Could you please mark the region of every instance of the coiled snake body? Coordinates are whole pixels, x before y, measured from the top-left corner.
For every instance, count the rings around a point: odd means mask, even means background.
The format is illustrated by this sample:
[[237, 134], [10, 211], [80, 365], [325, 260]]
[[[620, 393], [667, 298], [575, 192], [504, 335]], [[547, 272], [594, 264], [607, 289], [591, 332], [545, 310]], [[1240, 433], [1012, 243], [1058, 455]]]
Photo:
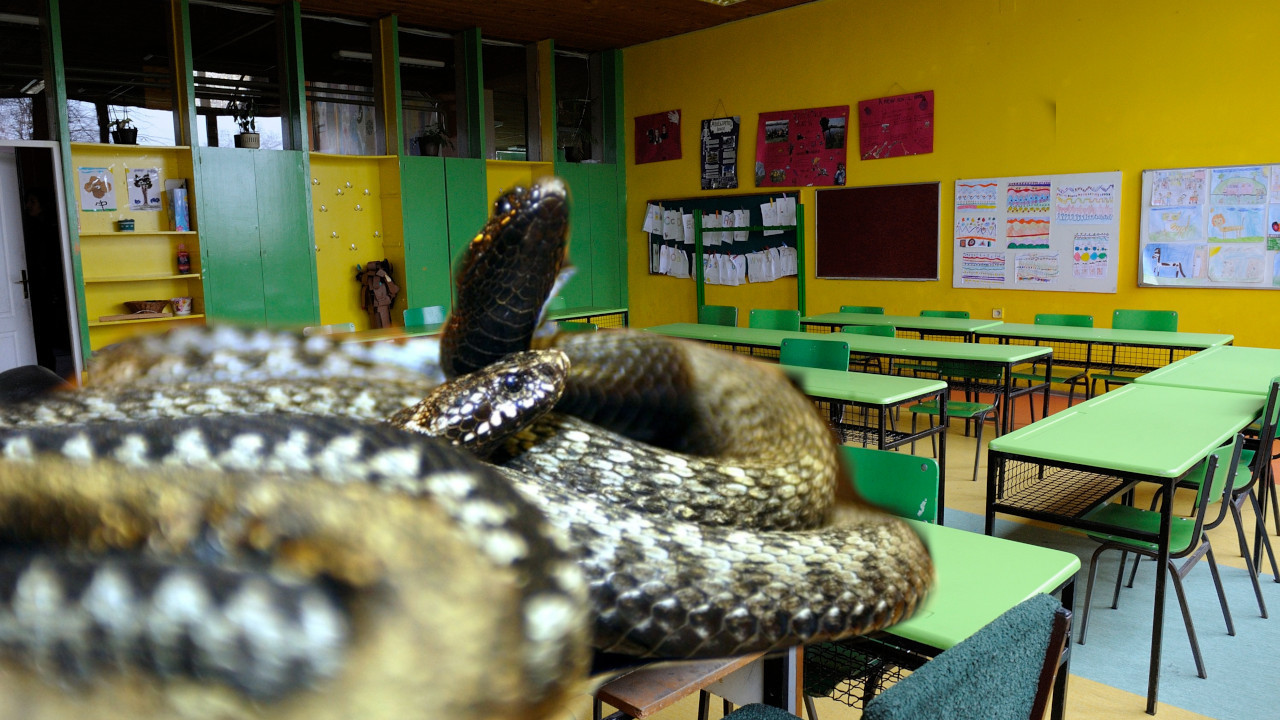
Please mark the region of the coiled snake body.
[[[68, 717], [92, 703], [96, 717], [538, 717], [555, 707], [583, 676], [589, 647], [657, 658], [727, 655], [867, 632], [908, 617], [922, 599], [932, 574], [927, 552], [905, 524], [865, 507], [850, 525], [827, 526], [839, 463], [823, 421], [777, 369], [710, 349], [627, 331], [556, 337], [552, 349], [529, 351], [540, 307], [564, 258], [568, 212], [564, 187], [553, 181], [502, 197], [459, 271], [459, 299], [441, 342], [440, 367], [453, 380], [437, 386], [392, 349], [370, 351], [285, 335], [227, 329], [141, 340], [99, 354], [89, 388], [0, 410], [0, 538], [7, 550], [0, 567], [1, 696], [11, 717]], [[23, 680], [28, 666], [71, 686]], [[480, 463], [446, 441], [489, 459]]]

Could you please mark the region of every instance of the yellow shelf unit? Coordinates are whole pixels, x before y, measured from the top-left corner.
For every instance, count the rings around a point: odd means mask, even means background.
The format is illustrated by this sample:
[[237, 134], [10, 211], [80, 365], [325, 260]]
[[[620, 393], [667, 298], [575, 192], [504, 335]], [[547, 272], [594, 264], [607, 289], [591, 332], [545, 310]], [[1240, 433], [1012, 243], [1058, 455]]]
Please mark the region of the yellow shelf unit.
[[[180, 324], [201, 324], [205, 323], [200, 243], [198, 230], [172, 231], [168, 192], [163, 190], [165, 180], [186, 179], [191, 227], [197, 227], [194, 212], [193, 164], [191, 148], [82, 143], [71, 143], [72, 157], [79, 181], [79, 168], [105, 168], [113, 186], [117, 209], [102, 211], [77, 210], [79, 245], [90, 345], [92, 351], [138, 334], [161, 332]], [[128, 313], [125, 301], [166, 300], [176, 297], [193, 297], [193, 311], [190, 315], [102, 322], [99, 317]], [[154, 190], [161, 193], [160, 211], [130, 210], [127, 180], [129, 170], [156, 168], [160, 181]], [[178, 273], [177, 256], [180, 244], [186, 248], [192, 267], [187, 273]], [[119, 220], [128, 218], [134, 221], [133, 231], [119, 231]]]

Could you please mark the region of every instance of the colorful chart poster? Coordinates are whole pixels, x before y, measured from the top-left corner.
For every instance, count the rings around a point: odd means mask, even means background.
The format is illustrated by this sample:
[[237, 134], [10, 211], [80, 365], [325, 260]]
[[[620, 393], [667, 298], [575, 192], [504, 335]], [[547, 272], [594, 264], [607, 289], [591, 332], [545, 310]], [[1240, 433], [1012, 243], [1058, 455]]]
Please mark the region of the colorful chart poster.
[[701, 188], [705, 190], [738, 188], [737, 159], [740, 120], [738, 116], [703, 120], [701, 137], [702, 153]]
[[760, 187], [787, 186], [844, 186], [846, 177], [846, 153], [845, 140], [850, 106], [844, 106], [760, 113], [757, 133], [755, 172], [756, 185]]
[[934, 94], [932, 90], [889, 97], [860, 101], [857, 108], [860, 134], [860, 156], [863, 160], [932, 153], [934, 138]]
[[955, 185], [955, 205], [953, 286], [957, 288], [1003, 288], [1025, 290], [1113, 293], [1117, 291], [1117, 264], [1113, 260], [1114, 245], [1119, 237], [1121, 172], [1092, 173], [958, 180]]
[[109, 168], [101, 167], [77, 167], [81, 210], [92, 212], [117, 210], [116, 203], [113, 174]]
[[1280, 204], [1270, 200], [1277, 188], [1277, 164], [1152, 170], [1144, 172], [1139, 252], [1139, 284], [1143, 286], [1252, 289], [1280, 287]]
[[678, 109], [644, 116], [636, 116], [635, 121], [635, 163], [639, 164], [678, 159], [681, 159], [681, 114]]

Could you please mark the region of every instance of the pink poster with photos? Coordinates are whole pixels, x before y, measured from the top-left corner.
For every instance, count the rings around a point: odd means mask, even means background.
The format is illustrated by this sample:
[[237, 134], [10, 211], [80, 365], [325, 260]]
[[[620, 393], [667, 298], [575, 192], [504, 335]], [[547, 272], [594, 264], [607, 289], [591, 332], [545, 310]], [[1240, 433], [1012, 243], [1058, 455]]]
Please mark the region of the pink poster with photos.
[[858, 102], [858, 115], [860, 127], [860, 151], [863, 160], [932, 153], [934, 136], [934, 91], [925, 91]]
[[642, 116], [635, 117], [635, 163], [639, 164], [677, 159], [681, 158], [680, 120], [681, 113], [678, 109]]
[[844, 186], [846, 177], [846, 136], [849, 112], [849, 105], [832, 107], [760, 113], [757, 132], [755, 176], [757, 187], [778, 186], [798, 187], [805, 186]]

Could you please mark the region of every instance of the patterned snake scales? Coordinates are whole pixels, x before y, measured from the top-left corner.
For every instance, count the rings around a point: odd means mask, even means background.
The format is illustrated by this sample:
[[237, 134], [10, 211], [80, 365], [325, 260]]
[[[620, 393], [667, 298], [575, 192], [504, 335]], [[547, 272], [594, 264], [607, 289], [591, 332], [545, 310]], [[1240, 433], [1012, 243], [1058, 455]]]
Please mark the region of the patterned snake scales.
[[439, 365], [452, 380], [439, 385], [421, 372], [418, 343], [392, 347], [337, 346], [318, 338], [224, 328], [146, 337], [99, 352], [87, 388], [0, 406], [0, 718], [534, 718], [546, 716], [582, 686], [591, 648], [652, 657], [719, 656], [869, 632], [911, 615], [933, 576], [928, 553], [906, 525], [870, 508], [858, 508], [849, 522], [829, 523], [839, 455], [820, 416], [775, 367], [707, 348], [631, 331], [562, 335], [545, 342], [556, 349], [527, 350], [567, 249], [568, 199], [562, 182], [549, 180], [502, 197], [459, 268], [459, 298], [438, 347]]

